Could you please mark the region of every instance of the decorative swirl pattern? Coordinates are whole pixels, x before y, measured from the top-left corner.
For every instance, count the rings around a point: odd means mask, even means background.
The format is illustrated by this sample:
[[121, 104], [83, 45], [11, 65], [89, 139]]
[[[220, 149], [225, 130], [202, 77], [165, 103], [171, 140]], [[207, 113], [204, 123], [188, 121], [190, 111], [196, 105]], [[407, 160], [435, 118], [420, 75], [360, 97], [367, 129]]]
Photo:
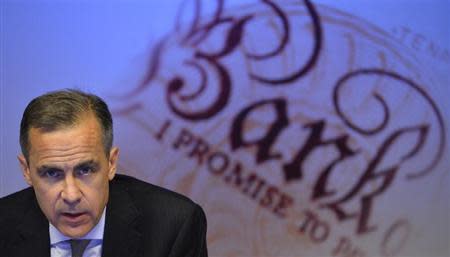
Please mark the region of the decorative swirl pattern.
[[[167, 97], [170, 108], [175, 114], [187, 120], [196, 121], [207, 119], [218, 113], [227, 106], [230, 94], [230, 87], [231, 75], [223, 63], [222, 59], [230, 55], [242, 46], [245, 35], [244, 32], [247, 24], [262, 14], [256, 12], [239, 16], [224, 16], [224, 0], [218, 0], [212, 19], [207, 22], [202, 22], [201, 11], [201, 5], [199, 0], [194, 0], [193, 17], [187, 26], [182, 26], [181, 11], [186, 9], [186, 0], [181, 7], [175, 29], [175, 36], [180, 47], [186, 47], [193, 52], [192, 59], [183, 62], [186, 66], [194, 67], [201, 74], [202, 80], [199, 90], [189, 96], [181, 94], [180, 90], [191, 83], [179, 75], [175, 75], [167, 82]], [[318, 58], [321, 47], [322, 34], [319, 16], [312, 5], [308, 0], [304, 0], [304, 5], [312, 21], [313, 33], [313, 45], [312, 52], [303, 66], [288, 75], [276, 78], [266, 77], [253, 71], [248, 71], [249, 78], [260, 83], [274, 86], [290, 84], [305, 75], [315, 64]], [[267, 61], [282, 54], [290, 38], [290, 30], [291, 26], [287, 14], [274, 1], [262, 0], [262, 4], [269, 7], [282, 24], [282, 35], [276, 48], [266, 53], [260, 54], [251, 53], [244, 50], [243, 55], [251, 61]], [[157, 44], [151, 54], [148, 71], [138, 86], [124, 97], [134, 96], [148, 87], [155, 78], [160, 70], [163, 57], [162, 53], [166, 50], [170, 37], [166, 37]], [[219, 82], [215, 100], [208, 107], [196, 111], [186, 112], [182, 106], [177, 106], [175, 98], [184, 103], [195, 101], [203, 96], [208, 85], [206, 71], [211, 69], [217, 74]], [[221, 28], [226, 25], [226, 31], [223, 38], [222, 48], [214, 51], [208, 51], [200, 49], [200, 45], [212, 35], [214, 30]], [[199, 62], [206, 61], [208, 67], [202, 67]], [[184, 27], [188, 27], [187, 32], [183, 33]]]
[[[274, 86], [281, 85], [285, 85], [293, 82], [305, 75], [309, 71], [314, 67], [318, 59], [321, 48], [322, 40], [322, 31], [321, 26], [320, 19], [314, 7], [308, 0], [304, 0], [304, 3], [310, 16], [312, 20], [313, 30], [314, 44], [312, 52], [305, 64], [300, 68], [296, 71], [286, 76], [281, 77], [277, 78], [272, 78], [264, 77], [260, 75], [254, 73], [250, 73], [249, 76], [253, 79], [261, 83], [268, 84]], [[274, 3], [270, 1], [263, 1], [271, 6], [280, 17], [283, 22], [284, 33], [287, 34], [286, 32], [289, 27], [285, 23], [286, 18], [284, 14], [280, 12]], [[284, 46], [282, 43], [278, 50], [277, 54], [281, 53]], [[282, 38], [282, 42], [287, 41], [288, 34]], [[268, 57], [274, 56], [271, 53]]]
[[[444, 121], [442, 115], [437, 107], [435, 103], [427, 93], [413, 81], [398, 74], [393, 72], [374, 68], [375, 69], [361, 69], [350, 72], [339, 79], [333, 91], [333, 101], [334, 107], [338, 115], [347, 126], [358, 133], [369, 136], [378, 133], [384, 129], [389, 122], [389, 108], [386, 102], [381, 95], [374, 93], [373, 95], [377, 101], [381, 104], [383, 111], [383, 115], [382, 122], [373, 128], [362, 128], [356, 124], [343, 112], [339, 96], [342, 88], [349, 80], [362, 76], [384, 76], [401, 82], [415, 91], [430, 105], [438, 121], [439, 135], [440, 139], [436, 154], [429, 164], [421, 170], [407, 175], [407, 179], [413, 179], [421, 177], [432, 171], [442, 157], [444, 153], [446, 138], [444, 127]], [[416, 153], [423, 146], [424, 142], [419, 142], [409, 155], [402, 158], [408, 158]]]
[[244, 50], [246, 57], [252, 59], [259, 60], [263, 60], [280, 54], [285, 48], [289, 40], [290, 35], [289, 30], [290, 32], [290, 25], [288, 19], [282, 10], [276, 4], [271, 1], [265, 0], [261, 1], [269, 6], [275, 13], [277, 17], [281, 20], [282, 26], [283, 29], [281, 38], [278, 45], [275, 49], [264, 54], [256, 54], [250, 53]]
[[219, 90], [213, 103], [206, 108], [191, 112], [187, 111], [186, 108], [180, 107], [174, 102], [176, 97], [184, 102], [194, 100], [205, 90], [206, 77], [203, 77], [206, 72], [201, 67], [201, 66], [194, 62], [187, 62], [188, 65], [196, 67], [202, 75], [202, 83], [199, 90], [193, 94], [189, 95], [181, 95], [180, 91], [186, 84], [182, 77], [174, 77], [168, 84], [168, 88], [166, 98], [170, 108], [174, 113], [183, 118], [188, 120], [195, 121], [204, 120], [210, 118], [215, 115], [225, 107], [229, 100], [231, 87], [231, 83], [229, 75], [224, 67], [213, 59], [210, 58], [200, 57], [207, 61], [215, 70], [219, 79]]

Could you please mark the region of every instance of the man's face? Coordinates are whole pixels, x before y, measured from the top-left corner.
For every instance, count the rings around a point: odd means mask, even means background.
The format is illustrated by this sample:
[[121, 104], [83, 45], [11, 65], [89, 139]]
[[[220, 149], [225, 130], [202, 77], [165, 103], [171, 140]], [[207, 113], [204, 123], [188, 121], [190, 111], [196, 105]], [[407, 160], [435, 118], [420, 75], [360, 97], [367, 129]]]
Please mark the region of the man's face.
[[69, 237], [77, 238], [85, 235], [97, 224], [108, 199], [109, 191], [109, 181], [114, 178], [119, 149], [113, 147], [108, 158], [104, 150], [100, 125], [92, 114], [87, 114], [78, 121], [76, 126], [50, 132], [43, 132], [38, 129], [32, 128], [29, 132], [29, 164], [22, 155], [18, 156], [26, 182], [33, 187], [40, 207], [47, 218], [60, 232]]

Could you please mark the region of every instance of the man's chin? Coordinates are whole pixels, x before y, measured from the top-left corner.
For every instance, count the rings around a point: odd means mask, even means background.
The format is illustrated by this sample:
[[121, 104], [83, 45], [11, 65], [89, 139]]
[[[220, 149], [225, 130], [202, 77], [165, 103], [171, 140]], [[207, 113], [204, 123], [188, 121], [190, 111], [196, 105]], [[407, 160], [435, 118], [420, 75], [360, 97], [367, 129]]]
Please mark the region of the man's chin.
[[67, 225], [65, 224], [58, 227], [57, 228], [62, 234], [68, 237], [73, 238], [80, 238], [84, 236], [91, 230], [93, 226], [89, 223], [84, 223], [86, 224], [81, 224], [77, 226], [73, 226]]

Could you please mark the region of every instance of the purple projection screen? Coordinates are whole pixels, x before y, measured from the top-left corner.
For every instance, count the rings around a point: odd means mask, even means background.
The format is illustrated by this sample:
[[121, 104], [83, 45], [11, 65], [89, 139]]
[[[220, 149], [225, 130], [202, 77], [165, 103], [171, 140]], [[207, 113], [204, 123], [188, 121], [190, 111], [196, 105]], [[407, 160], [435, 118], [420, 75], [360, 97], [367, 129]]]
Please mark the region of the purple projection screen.
[[449, 1], [345, 1], [293, 0], [229, 1], [225, 0], [127, 1], [22, 1], [1, 2], [0, 88], [1, 142], [0, 197], [26, 187], [16, 157], [20, 150], [18, 140], [20, 118], [27, 103], [37, 95], [54, 89], [77, 88], [98, 94], [108, 102], [114, 115], [115, 143], [120, 149], [119, 171], [187, 195], [203, 207], [208, 219], [208, 247], [210, 256], [306, 256], [362, 257], [370, 256], [449, 256], [449, 186], [450, 58]]

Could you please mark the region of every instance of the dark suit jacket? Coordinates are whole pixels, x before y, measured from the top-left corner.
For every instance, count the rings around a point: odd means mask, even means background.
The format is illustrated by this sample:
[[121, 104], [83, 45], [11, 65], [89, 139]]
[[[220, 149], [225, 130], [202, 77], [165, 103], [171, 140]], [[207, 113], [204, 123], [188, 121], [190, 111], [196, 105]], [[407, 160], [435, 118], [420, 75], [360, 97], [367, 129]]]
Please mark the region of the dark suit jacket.
[[[117, 175], [110, 184], [110, 194], [107, 206], [102, 253], [102, 257], [150, 257], [167, 256], [172, 257], [207, 256], [206, 237], [206, 219], [202, 208], [182, 195], [167, 190], [124, 175]], [[38, 205], [32, 188], [28, 188], [0, 199], [0, 257], [50, 257], [49, 226], [48, 222]]]

